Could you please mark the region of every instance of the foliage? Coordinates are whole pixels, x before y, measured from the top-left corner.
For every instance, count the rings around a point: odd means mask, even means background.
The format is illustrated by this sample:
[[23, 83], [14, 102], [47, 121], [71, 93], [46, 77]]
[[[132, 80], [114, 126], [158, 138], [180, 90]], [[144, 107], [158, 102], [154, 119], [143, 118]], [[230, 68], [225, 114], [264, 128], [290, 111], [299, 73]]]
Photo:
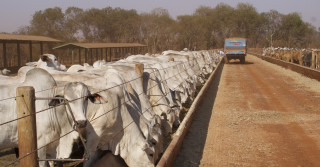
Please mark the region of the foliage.
[[148, 13], [144, 13], [138, 14], [136, 10], [128, 10], [117, 8], [106, 7], [101, 9], [93, 8], [84, 10], [76, 7], [70, 7], [63, 12], [61, 8], [57, 7], [38, 11], [34, 14], [29, 26], [22, 27], [18, 33], [37, 35], [43, 35], [70, 42], [80, 41], [91, 42], [136, 42], [148, 45], [149, 52], [153, 53], [169, 49], [179, 49], [188, 48], [192, 50], [208, 49], [213, 48], [222, 48], [224, 39], [230, 37], [243, 37], [248, 38], [249, 47], [267, 47], [271, 46], [275, 47], [279, 46], [284, 47], [315, 47], [320, 45], [320, 34], [318, 30], [309, 23], [304, 22], [298, 13], [282, 14], [275, 10], [272, 10], [268, 12], [258, 13], [255, 7], [247, 3], [239, 3], [235, 8], [223, 3], [219, 3], [215, 8], [205, 6], [201, 6], [191, 15], [183, 15], [173, 19], [166, 9], [157, 8]]

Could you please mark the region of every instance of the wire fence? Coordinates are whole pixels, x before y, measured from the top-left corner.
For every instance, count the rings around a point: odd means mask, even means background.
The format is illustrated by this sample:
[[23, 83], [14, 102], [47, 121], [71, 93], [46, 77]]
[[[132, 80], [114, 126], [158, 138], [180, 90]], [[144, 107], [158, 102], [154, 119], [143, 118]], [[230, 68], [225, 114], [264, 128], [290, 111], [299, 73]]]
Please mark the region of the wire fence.
[[[182, 79], [183, 77], [180, 75], [185, 72], [190, 69], [183, 66], [184, 70], [164, 79], [161, 77], [163, 77], [160, 72], [160, 70], [164, 70], [175, 67], [182, 64], [188, 63], [190, 68], [192, 68], [195, 66], [199, 66], [198, 71], [201, 70], [201, 69], [195, 58], [191, 61], [193, 61], [197, 62], [191, 66], [189, 61], [183, 62], [164, 68], [159, 69], [157, 68], [148, 68], [151, 69], [157, 69], [152, 72], [148, 73], [154, 75], [154, 77], [158, 77], [153, 73], [158, 72], [160, 77], [160, 82], [165, 85], [167, 85], [163, 83], [179, 75]], [[50, 144], [51, 144], [58, 141], [62, 138], [77, 130], [76, 128], [69, 131], [71, 132], [66, 133], [58, 138], [57, 138], [33, 151], [28, 154], [25, 155], [12, 162], [5, 166], [10, 166], [16, 163], [39, 150], [44, 148]], [[154, 106], [156, 104], [162, 99], [167, 97], [166, 96], [171, 92], [166, 90], [162, 96], [148, 108], [143, 111], [141, 108], [141, 112], [136, 112], [137, 116], [141, 117], [145, 113], [151, 110]], [[127, 100], [123, 100], [123, 102], [119, 105], [109, 110], [105, 110], [105, 113], [102, 114], [89, 121], [91, 123], [96, 120], [127, 103], [131, 101], [132, 100], [131, 98], [127, 98]], [[97, 92], [91, 93], [94, 94], [99, 93], [127, 84], [136, 80], [141, 79], [141, 75], [140, 77], [134, 78], [130, 80], [125, 81], [122, 83], [114, 86], [99, 90]], [[68, 105], [68, 103], [81, 99], [86, 98], [89, 96], [84, 96], [68, 101], [64, 101], [64, 102], [52, 107], [35, 112], [36, 115], [37, 114], [48, 110], [53, 109], [58, 106], [64, 105]], [[0, 126], [25, 118], [35, 114], [31, 114], [21, 117], [0, 124]], [[138, 96], [138, 97], [157, 86], [160, 86], [156, 83], [148, 88], [145, 92], [143, 91], [136, 95]], [[118, 132], [113, 136], [115, 137], [123, 131], [133, 123], [135, 122], [134, 119], [131, 122]], [[0, 102], [3, 101], [15, 98], [18, 98], [16, 97], [9, 97], [11, 98], [1, 99]], [[79, 159], [75, 160], [80, 162], [78, 164], [84, 161], [86, 157], [82, 157], [84, 158], [79, 160]], [[181, 83], [176, 86], [176, 87], [172, 89], [174, 90], [181, 85], [183, 81]], [[51, 89], [48, 89], [44, 90], [40, 90], [35, 93], [49, 90]], [[92, 79], [103, 78], [103, 76], [99, 76]], [[65, 161], [74, 161], [74, 160], [66, 159]], [[50, 160], [54, 161], [54, 159], [47, 159], [45, 160]], [[53, 89], [57, 88], [58, 87], [54, 87]], [[70, 111], [71, 113], [72, 115], [72, 111]], [[82, 137], [80, 134], [80, 138]], [[62, 87], [65, 85], [61, 86]]]
[[[141, 77], [137, 77], [137, 78], [132, 79], [128, 81], [126, 81], [120, 84], [104, 89], [98, 91], [92, 94], [94, 94], [102, 92], [109, 90], [113, 88], [121, 86], [136, 80], [141, 79]], [[33, 115], [35, 114], [32, 114], [30, 115], [28, 115], [15, 119], [2, 123], [0, 123], [0, 126], [16, 121], [27, 117]], [[66, 102], [64, 102], [57, 105], [58, 106], [49, 107], [49, 108], [38, 111], [35, 113], [36, 114], [49, 110], [61, 105], [66, 105]], [[175, 75], [161, 81], [166, 81], [170, 79], [179, 75], [189, 69], [185, 69], [184, 71], [180, 72]], [[48, 88], [50, 89], [41, 90], [34, 93], [36, 93], [44, 91], [46, 91], [54, 89], [58, 87], [64, 87], [65, 85], [61, 86], [56, 86], [53, 88]], [[85, 96], [77, 98], [76, 98], [72, 100], [68, 101], [71, 102], [88, 97], [89, 96]], [[14, 99], [20, 96], [16, 96], [14, 97], [7, 98], [5, 99], [1, 99], [0, 102], [6, 100]], [[165, 68], [160, 69], [161, 70], [164, 70], [175, 67], [178, 65], [173, 65]], [[179, 64], [180, 65], [185, 63], [187, 62], [183, 62]], [[97, 77], [94, 79], [100, 78], [104, 78], [102, 77]], [[84, 82], [87, 80], [82, 80], [84, 81], [80, 81], [80, 82]], [[195, 60], [197, 59], [193, 59], [193, 61]], [[192, 67], [195, 66], [194, 64]], [[158, 68], [157, 70], [159, 71], [159, 69]], [[157, 71], [152, 72], [153, 73]]]

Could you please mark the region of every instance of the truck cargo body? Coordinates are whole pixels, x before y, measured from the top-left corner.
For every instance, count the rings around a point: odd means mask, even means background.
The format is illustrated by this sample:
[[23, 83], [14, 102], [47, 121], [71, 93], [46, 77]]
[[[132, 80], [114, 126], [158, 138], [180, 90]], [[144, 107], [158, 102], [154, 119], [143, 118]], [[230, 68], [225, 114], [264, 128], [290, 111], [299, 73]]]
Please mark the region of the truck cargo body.
[[224, 51], [226, 55], [225, 54], [226, 63], [227, 63], [232, 59], [239, 59], [241, 63], [244, 63], [245, 61], [245, 57], [247, 52], [246, 39], [244, 38], [229, 38], [225, 39]]

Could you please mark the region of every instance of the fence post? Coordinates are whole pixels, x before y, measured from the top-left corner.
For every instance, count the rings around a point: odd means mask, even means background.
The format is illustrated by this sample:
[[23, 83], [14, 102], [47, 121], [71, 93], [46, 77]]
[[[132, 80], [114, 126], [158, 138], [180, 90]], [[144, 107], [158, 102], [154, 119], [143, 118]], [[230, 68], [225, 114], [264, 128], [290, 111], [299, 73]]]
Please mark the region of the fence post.
[[144, 71], [144, 64], [142, 63], [136, 63], [135, 66], [135, 70], [141, 78], [142, 84], [143, 87], [144, 85], [143, 73]]
[[315, 53], [316, 52], [312, 51], [312, 61], [311, 68], [315, 69], [316, 64], [315, 60], [316, 61], [315, 57]]
[[37, 139], [36, 126], [35, 103], [35, 92], [34, 88], [29, 86], [24, 86], [26, 87], [18, 87], [16, 91], [16, 96], [17, 96], [16, 100], [17, 110], [17, 118], [24, 117], [22, 116], [27, 116], [27, 117], [18, 120], [17, 123], [18, 135], [19, 153], [19, 157], [22, 157], [28, 154], [31, 154], [26, 157], [20, 160], [20, 167], [27, 166], [38, 167], [38, 160], [37, 162], [38, 156], [37, 151], [33, 152], [35, 153], [30, 153], [37, 149]]

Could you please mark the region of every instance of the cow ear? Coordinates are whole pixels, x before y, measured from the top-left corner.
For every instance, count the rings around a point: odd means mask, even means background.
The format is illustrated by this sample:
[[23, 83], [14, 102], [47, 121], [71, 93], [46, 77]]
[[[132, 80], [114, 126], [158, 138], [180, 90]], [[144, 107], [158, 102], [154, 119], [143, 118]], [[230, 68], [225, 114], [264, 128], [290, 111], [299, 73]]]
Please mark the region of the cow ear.
[[45, 62], [48, 61], [48, 56], [44, 55], [42, 55], [41, 58], [41, 60]]
[[147, 144], [145, 144], [142, 146], [142, 150], [145, 151], [148, 156], [153, 157], [154, 155], [154, 150], [150, 148]]
[[62, 103], [62, 99], [63, 97], [58, 95], [54, 97], [61, 97], [58, 99], [53, 99], [49, 102], [49, 106], [51, 107], [56, 106]]
[[99, 104], [107, 103], [108, 101], [103, 98], [103, 97], [96, 93], [94, 94], [92, 94], [88, 96], [88, 98], [92, 103]]
[[166, 113], [162, 112], [164, 113], [161, 113], [161, 118], [162, 116], [163, 120], [167, 120], [166, 121], [168, 120], [167, 117]]

